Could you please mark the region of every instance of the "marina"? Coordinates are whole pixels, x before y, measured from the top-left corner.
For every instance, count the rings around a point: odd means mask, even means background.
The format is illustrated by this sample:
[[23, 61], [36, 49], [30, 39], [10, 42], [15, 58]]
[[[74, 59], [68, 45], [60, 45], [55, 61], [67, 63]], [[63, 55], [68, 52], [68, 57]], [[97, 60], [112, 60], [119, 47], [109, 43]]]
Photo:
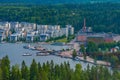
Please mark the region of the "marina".
[[[110, 66], [111, 66], [110, 62], [108, 62], [97, 60], [95, 61], [92, 57], [91, 59], [88, 55], [85, 60], [84, 57], [80, 55], [77, 56], [73, 59], [72, 55], [73, 51], [73, 49], [69, 49], [68, 47], [68, 49], [58, 50], [48, 50], [48, 48], [45, 48], [41, 46], [36, 46], [38, 47], [34, 46], [35, 49], [34, 50], [40, 51], [36, 53], [36, 56], [46, 56], [51, 55], [58, 56], [62, 58], [67, 58], [77, 61], [81, 61], [86, 62], [97, 65]], [[62, 45], [60, 44], [60, 46], [64, 46]], [[36, 49], [39, 48], [41, 49]], [[77, 46], [76, 48], [78, 48]], [[53, 44], [52, 45], [53, 47]], [[55, 44], [54, 43], [54, 45], [55, 45]], [[58, 44], [57, 45], [58, 47]], [[32, 45], [32, 47], [33, 47], [33, 46]]]

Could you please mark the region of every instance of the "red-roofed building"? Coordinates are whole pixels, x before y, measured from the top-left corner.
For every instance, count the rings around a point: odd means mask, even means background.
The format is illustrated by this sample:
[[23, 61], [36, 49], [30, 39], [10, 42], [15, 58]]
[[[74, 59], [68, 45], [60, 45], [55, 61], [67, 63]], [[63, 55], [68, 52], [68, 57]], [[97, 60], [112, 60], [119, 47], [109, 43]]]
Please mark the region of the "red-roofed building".
[[86, 42], [87, 41], [87, 37], [84, 35], [79, 35], [78, 37], [77, 35], [76, 41], [79, 42]]
[[108, 43], [109, 43], [113, 42], [113, 38], [111, 37], [108, 37], [104, 38], [104, 41]]

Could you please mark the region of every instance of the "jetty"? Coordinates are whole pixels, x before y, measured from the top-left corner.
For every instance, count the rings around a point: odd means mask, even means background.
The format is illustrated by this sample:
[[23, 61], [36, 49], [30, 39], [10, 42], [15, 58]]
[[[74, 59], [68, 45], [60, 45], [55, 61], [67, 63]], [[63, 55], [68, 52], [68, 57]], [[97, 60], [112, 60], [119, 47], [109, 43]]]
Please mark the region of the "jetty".
[[43, 52], [45, 53], [41, 52], [37, 52], [36, 55], [37, 56], [47, 56], [51, 53]]

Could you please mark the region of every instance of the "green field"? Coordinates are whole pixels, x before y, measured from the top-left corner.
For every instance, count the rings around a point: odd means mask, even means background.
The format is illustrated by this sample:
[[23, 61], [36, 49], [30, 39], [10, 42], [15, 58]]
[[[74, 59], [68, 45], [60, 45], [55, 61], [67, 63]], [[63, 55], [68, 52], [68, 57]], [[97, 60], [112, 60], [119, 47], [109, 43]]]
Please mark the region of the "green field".
[[56, 40], [56, 42], [62, 42], [67, 43], [68, 42], [67, 38], [64, 38]]

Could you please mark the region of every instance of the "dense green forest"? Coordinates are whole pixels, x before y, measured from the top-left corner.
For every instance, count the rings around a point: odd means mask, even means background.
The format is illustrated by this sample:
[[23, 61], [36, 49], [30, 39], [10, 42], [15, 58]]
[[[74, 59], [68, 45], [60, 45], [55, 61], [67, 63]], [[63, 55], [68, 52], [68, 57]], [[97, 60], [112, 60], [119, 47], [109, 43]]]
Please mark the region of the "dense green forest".
[[3, 57], [0, 63], [0, 80], [119, 80], [120, 78], [120, 72], [116, 70], [113, 70], [112, 72], [106, 67], [98, 66], [94, 66], [90, 67], [88, 64], [87, 69], [85, 69], [83, 70], [80, 64], [76, 64], [75, 69], [71, 69], [70, 66], [71, 65], [67, 62], [61, 63], [60, 65], [54, 64], [54, 62], [53, 61], [44, 63], [43, 64], [37, 63], [36, 62], [33, 58], [33, 60], [29, 68], [24, 61], [22, 62], [21, 67], [21, 68], [17, 65], [10, 66], [10, 61], [8, 57], [9, 56], [4, 56], [6, 57]]
[[0, 0], [0, 3], [23, 3], [28, 4], [29, 3], [42, 4], [66, 4], [66, 3], [70, 4], [70, 3], [75, 4], [88, 3], [93, 2], [97, 3], [96, 2], [102, 3], [103, 2], [115, 2], [113, 3], [118, 2], [120, 2], [119, 0], [71, 0], [73, 1], [69, 0]]
[[109, 32], [120, 33], [120, 4], [118, 3], [96, 3], [94, 4], [73, 4], [49, 5], [1, 5], [0, 8], [0, 21], [18, 21], [22, 22], [23, 21], [30, 22], [34, 22], [40, 24], [58, 24], [63, 26], [64, 28], [64, 25], [69, 24], [73, 25], [75, 28], [76, 33], [83, 25], [83, 19], [86, 18], [86, 24], [89, 28], [89, 26], [93, 28], [93, 31], [98, 32]]

